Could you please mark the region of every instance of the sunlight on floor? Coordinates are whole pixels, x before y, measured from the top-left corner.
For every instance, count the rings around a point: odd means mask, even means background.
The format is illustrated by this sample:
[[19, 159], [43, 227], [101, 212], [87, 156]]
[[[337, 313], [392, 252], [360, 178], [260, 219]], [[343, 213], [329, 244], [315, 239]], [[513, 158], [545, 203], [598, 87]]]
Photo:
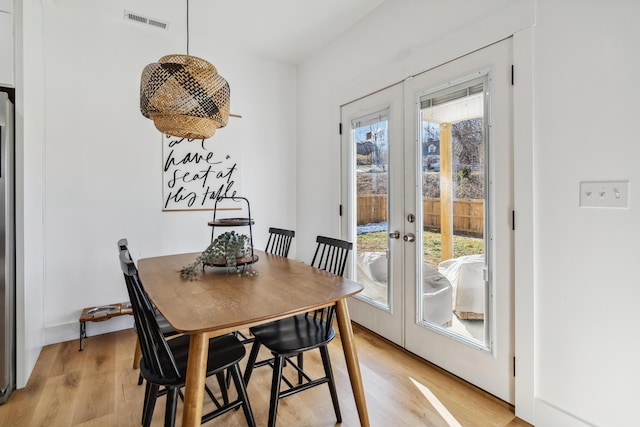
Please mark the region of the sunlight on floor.
[[411, 378], [410, 379], [416, 387], [427, 399], [447, 424], [451, 427], [463, 427], [440, 401], [427, 387]]

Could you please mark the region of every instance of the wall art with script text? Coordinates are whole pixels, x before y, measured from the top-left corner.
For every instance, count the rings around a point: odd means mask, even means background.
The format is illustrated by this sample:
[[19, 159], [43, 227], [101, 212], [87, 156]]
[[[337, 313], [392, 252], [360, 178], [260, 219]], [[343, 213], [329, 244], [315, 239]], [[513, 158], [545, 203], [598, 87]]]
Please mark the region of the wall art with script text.
[[163, 211], [180, 210], [213, 209], [216, 199], [223, 197], [234, 197], [237, 193], [236, 178], [238, 174], [238, 165], [230, 154], [218, 149], [211, 139], [204, 140], [193, 140], [163, 135]]

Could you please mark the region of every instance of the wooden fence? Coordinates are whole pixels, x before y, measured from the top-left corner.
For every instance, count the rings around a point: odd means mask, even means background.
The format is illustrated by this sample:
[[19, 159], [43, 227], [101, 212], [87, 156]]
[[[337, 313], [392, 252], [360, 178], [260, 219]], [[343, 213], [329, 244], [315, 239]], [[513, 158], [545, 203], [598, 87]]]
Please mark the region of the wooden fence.
[[[484, 223], [483, 216], [483, 200], [479, 199], [457, 199], [453, 201], [453, 223], [454, 233], [463, 233], [478, 236], [482, 236]], [[362, 225], [372, 223], [382, 222], [387, 220], [387, 195], [361, 195], [357, 197], [357, 224]], [[440, 231], [440, 200], [437, 198], [423, 198], [424, 229]]]

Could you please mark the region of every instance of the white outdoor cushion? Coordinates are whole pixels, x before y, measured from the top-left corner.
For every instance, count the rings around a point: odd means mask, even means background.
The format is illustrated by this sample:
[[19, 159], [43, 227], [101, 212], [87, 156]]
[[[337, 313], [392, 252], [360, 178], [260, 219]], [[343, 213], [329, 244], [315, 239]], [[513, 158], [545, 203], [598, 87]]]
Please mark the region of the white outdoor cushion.
[[444, 261], [439, 264], [438, 271], [445, 276], [453, 286], [453, 309], [460, 318], [473, 319], [482, 319], [484, 315], [485, 305], [485, 295], [483, 274], [484, 260], [484, 254], [478, 254], [454, 258]]
[[[424, 263], [423, 270], [423, 320], [439, 325], [449, 326], [452, 320], [452, 286], [449, 282], [446, 277], [430, 266]], [[366, 285], [380, 285], [386, 287], [388, 278], [387, 279], [388, 263], [386, 253], [382, 252], [364, 252], [357, 255], [357, 280]]]

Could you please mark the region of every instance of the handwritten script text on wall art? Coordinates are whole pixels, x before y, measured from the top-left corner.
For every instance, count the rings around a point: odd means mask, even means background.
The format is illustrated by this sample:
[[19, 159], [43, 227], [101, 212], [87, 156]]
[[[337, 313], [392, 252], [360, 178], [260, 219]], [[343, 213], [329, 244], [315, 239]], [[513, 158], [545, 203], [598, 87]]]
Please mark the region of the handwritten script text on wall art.
[[217, 152], [207, 147], [214, 144], [209, 140], [192, 140], [167, 136], [163, 135], [163, 210], [213, 209], [216, 199], [222, 197], [232, 197], [236, 195], [235, 179], [237, 175], [237, 165], [230, 155]]

